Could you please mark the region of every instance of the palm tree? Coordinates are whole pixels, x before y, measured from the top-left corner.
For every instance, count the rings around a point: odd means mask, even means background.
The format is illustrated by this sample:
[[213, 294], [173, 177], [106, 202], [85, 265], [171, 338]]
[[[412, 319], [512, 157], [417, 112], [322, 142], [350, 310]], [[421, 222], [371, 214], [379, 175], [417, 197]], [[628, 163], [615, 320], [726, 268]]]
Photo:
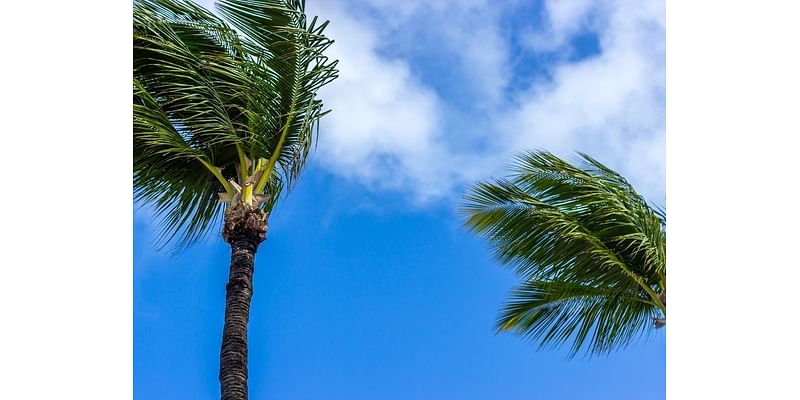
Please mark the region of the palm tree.
[[574, 356], [590, 338], [586, 349], [589, 354], [604, 354], [627, 345], [666, 323], [666, 242], [665, 231], [666, 217], [663, 210], [651, 208], [623, 177], [585, 154], [579, 160], [580, 166], [573, 165], [547, 152], [527, 152], [516, 158], [510, 179], [500, 179], [487, 183], [479, 183], [470, 189], [463, 211], [466, 216], [466, 226], [489, 241], [500, 262], [513, 268], [522, 281], [502, 310], [497, 322], [497, 331], [512, 331], [544, 347], [559, 347], [572, 340], [570, 355]]
[[222, 213], [222, 237], [232, 247], [221, 350], [219, 375], [222, 399], [247, 399], [247, 333], [255, 253], [266, 234], [268, 217], [284, 187], [291, 187], [301, 171], [314, 139], [319, 118], [327, 112], [316, 95], [318, 89], [337, 77], [336, 63], [323, 54], [332, 42], [322, 34], [327, 22], [319, 24], [316, 19], [306, 20], [303, 0], [220, 0], [215, 7], [223, 19], [187, 0], [134, 0], [133, 128], [135, 201], [154, 209], [159, 221], [159, 244], [173, 243], [180, 250], [216, 229]]

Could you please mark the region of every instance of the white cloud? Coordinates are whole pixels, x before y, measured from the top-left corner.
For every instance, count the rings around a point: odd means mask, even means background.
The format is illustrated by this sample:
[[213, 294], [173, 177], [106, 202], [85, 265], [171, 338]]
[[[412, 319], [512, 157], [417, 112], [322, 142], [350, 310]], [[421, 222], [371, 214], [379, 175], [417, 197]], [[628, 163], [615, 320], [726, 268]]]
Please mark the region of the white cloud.
[[317, 152], [323, 166], [346, 178], [356, 179], [378, 189], [402, 190], [412, 186], [416, 194], [423, 198], [442, 196], [449, 189], [437, 184], [435, 173], [426, 169], [437, 162], [436, 157], [447, 150], [437, 137], [439, 129], [440, 101], [435, 92], [423, 85], [411, 71], [406, 61], [378, 56], [378, 36], [367, 23], [359, 22], [339, 8], [319, 5], [318, 13], [335, 22], [329, 26], [327, 33], [336, 40], [330, 51], [330, 56], [340, 60], [340, 77], [321, 91], [322, 99], [335, 111], [323, 119]]
[[563, 50], [570, 37], [589, 27], [590, 21], [590, 14], [596, 7], [600, 7], [603, 3], [590, 0], [570, 0], [566, 1], [547, 1], [544, 6], [547, 15], [545, 27], [531, 32], [524, 38], [524, 42], [532, 47], [535, 51], [544, 52]]
[[463, 72], [469, 78], [480, 78], [465, 80], [461, 85], [474, 91], [474, 100], [485, 108], [490, 107], [499, 101], [510, 71], [508, 64], [508, 43], [503, 37], [501, 19], [502, 8], [487, 0], [444, 0], [436, 1], [414, 0], [401, 1], [385, 0], [369, 0], [373, 14], [378, 16], [378, 28], [382, 38], [387, 40], [389, 46], [398, 46], [407, 53], [434, 53], [439, 60], [433, 62], [438, 64], [452, 63], [452, 72]]
[[[623, 173], [653, 201], [663, 202], [665, 175], [664, 129], [665, 123], [664, 14], [663, 5], [658, 2], [608, 2], [603, 16], [605, 29], [599, 32], [601, 52], [598, 56], [576, 63], [565, 63], [555, 68], [553, 80], [547, 84], [535, 85], [519, 99], [521, 106], [504, 111], [501, 128], [510, 139], [511, 148], [545, 148], [564, 155], [574, 150], [584, 151]], [[572, 13], [570, 19], [578, 21], [577, 13]], [[569, 30], [560, 26], [561, 31]]]

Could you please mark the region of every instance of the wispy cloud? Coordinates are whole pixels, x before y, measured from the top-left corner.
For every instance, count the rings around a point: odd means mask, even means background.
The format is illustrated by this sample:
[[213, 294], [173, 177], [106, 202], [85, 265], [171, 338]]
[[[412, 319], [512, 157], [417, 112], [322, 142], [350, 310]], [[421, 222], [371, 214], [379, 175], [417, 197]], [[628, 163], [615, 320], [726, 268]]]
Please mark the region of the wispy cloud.
[[424, 85], [411, 71], [407, 62], [400, 58], [379, 55], [380, 35], [369, 23], [360, 22], [340, 7], [321, 5], [316, 12], [335, 22], [330, 27], [328, 32], [336, 41], [330, 50], [330, 56], [340, 60], [340, 77], [331, 85], [323, 89], [321, 95], [327, 105], [336, 111], [324, 118], [317, 153], [322, 165], [344, 178], [355, 179], [377, 189], [401, 189], [412, 186], [418, 194], [440, 195], [425, 168], [436, 162], [435, 156], [448, 150], [436, 137], [440, 129], [441, 101], [434, 90]]
[[[375, 0], [366, 2], [328, 1], [315, 4], [311, 12], [332, 20], [329, 34], [338, 40], [332, 54], [341, 60], [342, 78], [324, 91], [324, 100], [335, 110], [324, 123], [317, 155], [321, 165], [340, 177], [355, 180], [374, 190], [392, 190], [408, 194], [417, 203], [445, 197], [458, 197], [465, 184], [501, 172], [512, 156], [523, 149], [544, 148], [566, 156], [582, 150], [620, 170], [651, 199], [664, 202], [664, 107], [665, 61], [664, 6], [661, 1], [546, 1], [527, 22], [524, 15], [513, 15], [521, 6], [517, 1], [499, 5], [482, 1], [458, 2], [394, 2]], [[598, 53], [583, 59], [571, 56], [576, 52], [572, 41], [580, 35], [597, 37]], [[524, 87], [512, 87], [517, 70], [528, 68], [538, 62], [539, 73], [526, 79]], [[519, 65], [509, 62], [524, 52], [530, 53]], [[514, 20], [522, 29], [508, 29], [509, 21]], [[452, 84], [455, 77], [461, 86]]]
[[655, 201], [663, 202], [665, 169], [665, 63], [664, 8], [661, 2], [581, 2], [583, 8], [564, 11], [571, 2], [548, 2], [551, 25], [545, 30], [556, 46], [563, 46], [567, 37], [580, 33], [574, 28], [591, 16], [598, 20], [592, 25], [599, 39], [600, 52], [597, 56], [577, 62], [563, 62], [553, 69], [552, 80], [536, 83], [520, 97], [518, 105], [505, 110], [499, 126], [510, 139], [510, 149], [542, 147], [563, 154], [576, 150], [587, 152], [620, 170]]

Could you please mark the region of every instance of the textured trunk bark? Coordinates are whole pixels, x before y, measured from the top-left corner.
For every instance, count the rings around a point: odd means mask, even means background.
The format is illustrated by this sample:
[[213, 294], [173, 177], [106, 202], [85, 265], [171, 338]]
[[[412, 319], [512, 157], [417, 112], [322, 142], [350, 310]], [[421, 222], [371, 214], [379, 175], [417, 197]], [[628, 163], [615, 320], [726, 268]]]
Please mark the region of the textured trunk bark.
[[265, 239], [266, 225], [264, 214], [258, 209], [252, 210], [239, 207], [234, 207], [226, 211], [223, 238], [231, 245], [231, 259], [229, 280], [227, 286], [225, 318], [220, 357], [220, 370], [221, 400], [244, 400], [248, 399], [247, 338], [247, 330], [250, 306], [253, 290], [254, 259], [258, 246]]

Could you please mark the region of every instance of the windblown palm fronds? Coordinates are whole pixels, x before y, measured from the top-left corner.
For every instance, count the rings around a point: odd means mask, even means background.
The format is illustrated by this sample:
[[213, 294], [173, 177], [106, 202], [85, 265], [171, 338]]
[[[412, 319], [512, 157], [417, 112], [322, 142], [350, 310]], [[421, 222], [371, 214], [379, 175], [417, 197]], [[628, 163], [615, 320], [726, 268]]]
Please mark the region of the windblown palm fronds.
[[135, 0], [134, 5], [133, 125], [134, 157], [134, 194], [138, 203], [152, 205], [160, 221], [161, 245], [177, 238], [179, 247], [189, 244], [208, 233], [217, 223], [226, 204], [244, 203], [261, 207], [268, 214], [285, 185], [291, 185], [298, 177], [313, 141], [318, 119], [327, 112], [316, 95], [317, 90], [337, 76], [336, 61], [330, 61], [323, 53], [333, 42], [322, 34], [327, 22], [307, 21], [302, 0], [220, 0], [216, 8], [224, 20], [188, 0]]
[[585, 344], [589, 354], [604, 354], [627, 345], [666, 321], [666, 259], [665, 212], [651, 208], [623, 177], [585, 154], [581, 154], [580, 168], [546, 152], [526, 152], [512, 166], [513, 177], [475, 185], [469, 192], [463, 209], [468, 227], [488, 240], [500, 262], [513, 268], [523, 282], [513, 292], [498, 320], [497, 331], [513, 331], [542, 346], [560, 346], [572, 340], [570, 355], [574, 356]]

